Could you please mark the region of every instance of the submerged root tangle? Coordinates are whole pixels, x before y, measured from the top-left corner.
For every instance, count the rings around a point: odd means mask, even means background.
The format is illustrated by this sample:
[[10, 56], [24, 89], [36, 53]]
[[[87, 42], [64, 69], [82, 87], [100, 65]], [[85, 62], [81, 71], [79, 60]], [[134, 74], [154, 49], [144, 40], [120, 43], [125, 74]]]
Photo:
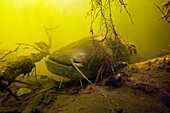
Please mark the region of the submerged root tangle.
[[93, 57], [98, 56], [96, 57], [100, 58], [100, 63], [101, 61], [100, 67], [98, 71], [98, 74], [96, 78], [96, 82], [103, 79], [103, 74], [105, 77], [109, 75], [107, 74], [115, 75], [118, 70], [124, 67], [127, 63], [127, 58], [125, 50], [123, 50], [123, 46], [124, 46], [129, 50], [127, 51], [131, 54], [136, 53], [136, 50], [134, 45], [133, 48], [134, 46], [133, 50], [131, 47], [121, 43], [121, 42], [114, 45], [115, 46], [111, 45], [113, 43], [107, 43], [106, 45], [110, 46], [111, 47], [111, 51], [105, 51], [105, 49], [103, 49], [101, 44], [105, 42], [98, 42], [100, 43], [95, 43], [95, 45], [93, 45]]
[[118, 61], [120, 62], [125, 61], [124, 54], [124, 53], [121, 49], [121, 47], [115, 47], [117, 50], [116, 49], [112, 56], [105, 54], [105, 53], [99, 45], [107, 39], [105, 38], [111, 38], [109, 37], [114, 36], [115, 40], [117, 40], [127, 46], [128, 49], [129, 47], [130, 53], [132, 51], [136, 53], [136, 49], [135, 46], [131, 46], [131, 44], [126, 43], [124, 39], [120, 36], [116, 29], [115, 24], [113, 20], [114, 19], [113, 15], [113, 11], [114, 11], [113, 5], [120, 6], [120, 12], [122, 11], [122, 7], [124, 8], [130, 19], [132, 24], [134, 24], [134, 23], [130, 14], [127, 8], [127, 4], [123, 1], [125, 0], [91, 0], [91, 6], [90, 11], [87, 12], [87, 16], [90, 16], [91, 20], [90, 32], [93, 37], [95, 35], [93, 27], [95, 22], [99, 19], [100, 21], [100, 26], [99, 31], [102, 35], [106, 36], [99, 42], [99, 44], [94, 42], [94, 48], [93, 57], [97, 55], [98, 56], [99, 56], [101, 61], [101, 65], [97, 75], [96, 80], [97, 81], [99, 77], [100, 74], [102, 79], [102, 73], [106, 73], [106, 75], [110, 72], [114, 74], [117, 69], [120, 65], [119, 63], [118, 65]]
[[109, 35], [115, 35], [115, 39], [117, 39], [121, 38], [118, 34], [118, 33], [115, 28], [115, 25], [113, 21], [113, 13], [112, 15], [113, 11], [112, 12], [113, 8], [113, 3], [118, 4], [120, 4], [120, 13], [122, 10], [122, 6], [123, 6], [126, 12], [130, 18], [130, 19], [133, 25], [134, 23], [130, 14], [126, 6], [128, 5], [122, 0], [91, 0], [91, 8], [89, 12], [87, 12], [87, 16], [89, 16], [90, 14], [91, 20], [90, 32], [93, 36], [94, 35], [94, 31], [93, 26], [95, 22], [98, 19], [96, 18], [100, 18], [100, 29], [99, 29], [101, 33], [105, 35], [105, 38], [103, 40]]

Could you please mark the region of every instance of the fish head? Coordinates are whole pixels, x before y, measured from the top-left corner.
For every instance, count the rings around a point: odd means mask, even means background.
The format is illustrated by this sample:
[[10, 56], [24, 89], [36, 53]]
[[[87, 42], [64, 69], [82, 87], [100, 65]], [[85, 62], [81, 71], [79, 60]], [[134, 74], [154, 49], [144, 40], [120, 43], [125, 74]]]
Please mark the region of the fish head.
[[54, 52], [50, 55], [48, 60], [45, 61], [47, 68], [49, 71], [55, 74], [70, 78], [71, 79], [80, 79], [84, 78], [80, 74], [74, 67], [72, 64], [71, 60], [73, 60], [74, 64], [89, 78], [95, 77], [97, 73], [99, 68], [100, 64], [99, 58], [93, 54], [95, 50], [93, 44], [95, 42], [100, 40], [104, 38], [103, 36], [96, 36], [92, 37], [87, 37], [75, 42], [64, 47]]

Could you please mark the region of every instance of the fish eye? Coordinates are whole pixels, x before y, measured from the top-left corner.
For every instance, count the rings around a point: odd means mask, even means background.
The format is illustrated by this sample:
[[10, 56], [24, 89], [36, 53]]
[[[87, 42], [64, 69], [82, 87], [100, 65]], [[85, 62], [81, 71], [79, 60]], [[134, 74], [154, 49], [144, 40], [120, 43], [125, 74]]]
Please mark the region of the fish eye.
[[84, 56], [84, 54], [82, 53], [80, 53], [80, 56]]
[[4, 70], [0, 71], [4, 73], [5, 71]]

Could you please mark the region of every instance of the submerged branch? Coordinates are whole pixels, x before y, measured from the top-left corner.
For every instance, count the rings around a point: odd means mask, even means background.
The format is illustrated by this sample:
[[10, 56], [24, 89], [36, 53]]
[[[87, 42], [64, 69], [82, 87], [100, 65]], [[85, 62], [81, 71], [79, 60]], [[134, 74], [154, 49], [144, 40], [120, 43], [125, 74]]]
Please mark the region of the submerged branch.
[[[17, 51], [21, 45], [29, 46], [34, 48], [34, 49], [38, 51], [38, 53], [31, 53], [31, 55], [25, 56], [21, 56], [17, 57], [17, 59], [11, 61], [7, 61], [5, 64], [0, 67], [0, 91], [2, 91], [7, 90], [11, 95], [17, 99], [18, 99], [8, 88], [12, 83], [16, 81], [15, 78], [21, 74], [25, 75], [23, 77], [27, 74], [29, 75], [29, 74], [36, 65], [35, 64], [35, 63], [40, 61], [43, 57], [45, 57], [50, 54], [49, 51], [49, 50], [51, 46], [51, 38], [49, 34], [49, 45], [48, 45], [44, 42], [43, 41], [39, 42], [35, 42], [34, 45], [23, 43], [17, 43], [18, 45], [18, 47], [12, 51], [10, 51], [0, 58], [1, 61], [3, 59], [11, 53], [16, 52], [18, 52]], [[54, 28], [46, 28], [45, 30], [48, 36], [48, 34], [47, 30], [55, 29], [56, 27]], [[37, 81], [37, 77], [35, 72], [36, 81]], [[36, 73], [36, 70], [35, 71]]]
[[[170, 8], [169, 8], [167, 13], [164, 13], [163, 9], [162, 11], [161, 9], [158, 5], [154, 4], [160, 11], [163, 15], [161, 19], [165, 18], [164, 19], [170, 24], [170, 20], [169, 22], [168, 17], [170, 16], [169, 12], [170, 14]], [[169, 7], [168, 5], [167, 8]], [[169, 2], [170, 2], [170, 1], [169, 0]]]
[[48, 49], [52, 48], [51, 47], [52, 37], [49, 33], [48, 30], [53, 30], [58, 28], [59, 26], [59, 25], [54, 27], [48, 28], [45, 26], [44, 25], [45, 31], [46, 32], [48, 39], [49, 37], [49, 46], [48, 44], [49, 48]]
[[[50, 53], [48, 52], [49, 51], [45, 52], [44, 51], [44, 50], [46, 46], [43, 48], [37, 49], [39, 48], [37, 48], [33, 45], [21, 43], [17, 43], [19, 44], [17, 48], [15, 50], [8, 52], [8, 54], [6, 54], [3, 58], [5, 57], [10, 53], [17, 51], [20, 45], [25, 45], [33, 47], [40, 52], [38, 53], [31, 53], [31, 55], [25, 56], [20, 56], [16, 58], [18, 59], [10, 61], [9, 61], [1, 67], [0, 68], [0, 91], [2, 91], [7, 90], [8, 86], [15, 81], [16, 77], [20, 75], [20, 74], [24, 74], [25, 75], [30, 73], [35, 66], [35, 63], [38, 62], [44, 57]], [[43, 47], [41, 46], [45, 43], [39, 42], [37, 44], [38, 47]]]
[[[134, 24], [133, 20], [130, 13], [129, 12], [126, 6], [128, 4], [125, 4], [123, 0], [122, 1], [121, 3], [121, 6], [124, 6], [124, 8], [130, 19], [132, 24]], [[120, 1], [121, 1], [121, 0], [118, 0]]]
[[10, 54], [11, 53], [16, 52], [18, 49], [20, 45], [18, 45], [18, 47], [12, 51], [10, 51], [0, 58], [0, 61]]
[[19, 46], [22, 45], [30, 46], [34, 48], [36, 50], [40, 52], [43, 52], [35, 46], [30, 44], [22, 43], [17, 43]]

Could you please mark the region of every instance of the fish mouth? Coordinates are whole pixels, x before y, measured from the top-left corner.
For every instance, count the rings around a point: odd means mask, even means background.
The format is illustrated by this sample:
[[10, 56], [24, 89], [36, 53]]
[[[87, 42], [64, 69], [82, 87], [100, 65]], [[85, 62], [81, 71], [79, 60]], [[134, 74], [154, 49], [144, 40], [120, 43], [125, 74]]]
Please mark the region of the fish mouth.
[[[45, 61], [48, 66], [47, 67], [49, 66], [49, 62], [51, 66], [52, 64], [54, 67], [58, 66], [57, 67], [69, 68], [73, 68], [73, 65], [71, 64], [62, 63], [54, 61], [54, 60], [49, 59]], [[56, 66], [54, 66], [54, 65], [55, 65]]]
[[[71, 63], [69, 64], [65, 64], [54, 61], [50, 59], [49, 59], [45, 61], [47, 69], [51, 72], [55, 74], [60, 76], [64, 76], [70, 78], [71, 78], [74, 79], [72, 78], [78, 79], [76, 78], [81, 78], [80, 74], [78, 73]], [[81, 65], [79, 63], [75, 63], [77, 65]]]
[[49, 57], [48, 61], [49, 60], [52, 64], [53, 63], [58, 66], [61, 67], [69, 68], [74, 66], [73, 65], [71, 62], [71, 59], [73, 60], [74, 64], [79, 67], [84, 67], [82, 62], [77, 60], [77, 59], [72, 58], [70, 59], [63, 60], [59, 60], [58, 58]]

